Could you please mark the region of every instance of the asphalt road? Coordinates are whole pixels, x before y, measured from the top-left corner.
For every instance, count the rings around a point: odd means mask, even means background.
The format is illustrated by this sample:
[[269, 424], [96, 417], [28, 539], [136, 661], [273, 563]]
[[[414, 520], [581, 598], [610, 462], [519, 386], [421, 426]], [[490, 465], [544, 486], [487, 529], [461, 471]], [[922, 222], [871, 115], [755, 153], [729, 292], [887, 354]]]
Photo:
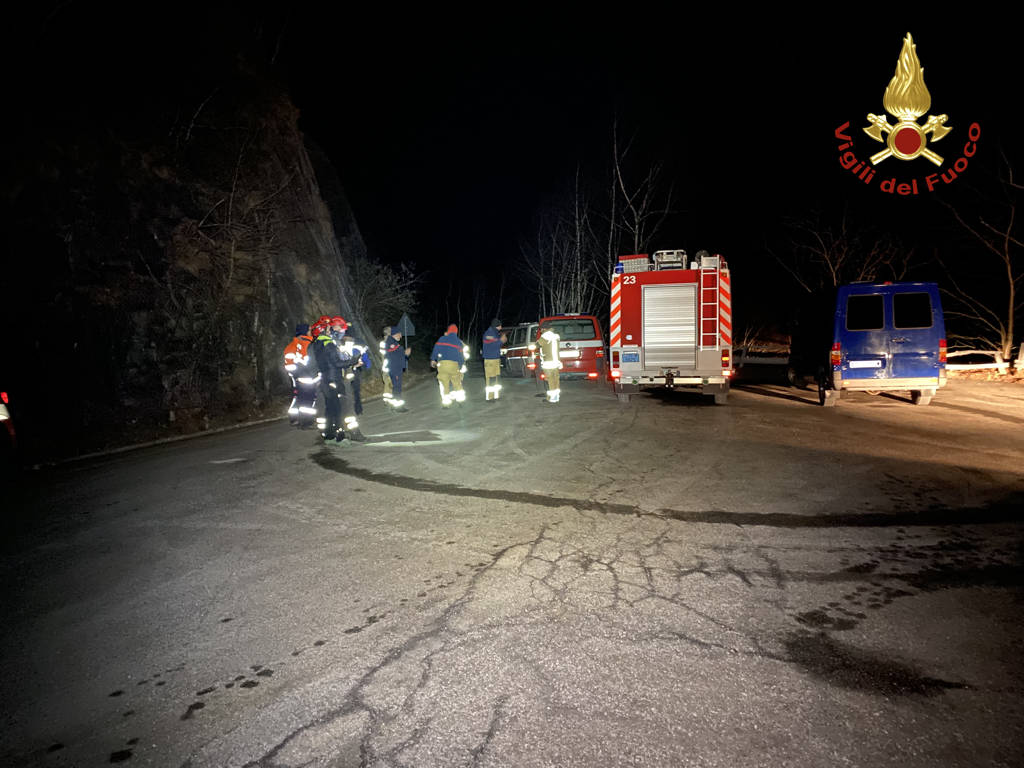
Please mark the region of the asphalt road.
[[544, 404], [531, 381], [507, 380], [499, 403], [484, 404], [481, 378], [469, 378], [467, 404], [445, 413], [428, 384], [407, 392], [410, 414], [387, 413], [381, 403], [370, 403], [361, 423], [370, 442], [326, 447], [282, 421], [34, 472], [4, 492], [0, 700], [0, 764], [7, 766], [654, 766], [1018, 766], [1024, 763], [1024, 578], [1024, 386], [955, 380], [925, 408], [891, 396], [852, 395], [832, 410], [817, 407], [815, 394], [774, 384], [746, 384], [717, 408], [692, 395], [641, 396], [622, 406], [601, 383], [567, 382], [559, 405]]

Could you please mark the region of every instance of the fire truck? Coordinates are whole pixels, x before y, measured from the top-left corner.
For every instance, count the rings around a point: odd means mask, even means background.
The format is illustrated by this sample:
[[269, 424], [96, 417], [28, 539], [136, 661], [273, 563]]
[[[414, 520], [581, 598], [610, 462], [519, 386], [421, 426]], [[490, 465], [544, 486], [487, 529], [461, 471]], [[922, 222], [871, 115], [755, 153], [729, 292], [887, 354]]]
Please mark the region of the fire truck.
[[653, 388], [681, 388], [692, 389], [713, 397], [716, 404], [726, 404], [732, 370], [731, 280], [728, 266], [721, 256], [699, 251], [691, 261], [682, 249], [621, 257], [615, 268], [611, 282], [609, 337], [609, 376], [619, 400], [628, 403], [630, 394]]

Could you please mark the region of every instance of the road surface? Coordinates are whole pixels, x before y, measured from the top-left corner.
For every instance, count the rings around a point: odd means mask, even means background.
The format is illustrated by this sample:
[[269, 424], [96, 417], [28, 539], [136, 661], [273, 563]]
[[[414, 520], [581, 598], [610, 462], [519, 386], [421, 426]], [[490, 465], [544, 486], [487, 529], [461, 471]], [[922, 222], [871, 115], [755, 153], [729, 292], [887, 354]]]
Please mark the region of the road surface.
[[5, 766], [649, 766], [1018, 766], [1024, 763], [1023, 501], [1024, 497], [1024, 386], [955, 380], [924, 408], [893, 396], [854, 394], [831, 410], [816, 406], [816, 393], [763, 382], [735, 388], [726, 407], [683, 393], [638, 396], [621, 405], [602, 383], [566, 382], [560, 404], [546, 405], [530, 380], [506, 380], [501, 401], [487, 404], [479, 376], [468, 378], [469, 402], [442, 413], [436, 389], [423, 385], [406, 392], [411, 412], [397, 415], [372, 402], [361, 422], [370, 442], [326, 447], [282, 421], [37, 471], [5, 490], [0, 757]]

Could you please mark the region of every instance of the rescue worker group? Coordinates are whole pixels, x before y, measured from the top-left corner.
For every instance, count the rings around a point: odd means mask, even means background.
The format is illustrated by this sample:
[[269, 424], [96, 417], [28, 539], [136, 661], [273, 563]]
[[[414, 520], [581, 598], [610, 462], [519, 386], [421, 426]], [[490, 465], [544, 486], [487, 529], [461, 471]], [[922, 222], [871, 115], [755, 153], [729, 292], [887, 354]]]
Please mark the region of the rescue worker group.
[[[291, 379], [293, 395], [288, 411], [289, 423], [301, 429], [316, 427], [325, 442], [339, 443], [347, 438], [358, 443], [367, 439], [360, 429], [358, 417], [362, 414], [361, 378], [373, 368], [369, 347], [350, 332], [350, 326], [343, 317], [322, 315], [314, 324], [297, 324], [294, 337], [284, 350], [284, 366]], [[442, 409], [466, 402], [463, 380], [471, 349], [459, 338], [457, 325], [451, 324], [433, 346], [430, 364], [436, 371]], [[402, 380], [411, 353], [399, 326], [384, 326], [378, 347], [382, 361], [383, 401], [399, 414], [409, 412], [402, 395]], [[494, 318], [482, 338], [485, 402], [496, 402], [500, 396], [501, 357], [505, 352], [503, 344], [507, 340], [498, 317]], [[536, 348], [547, 385], [546, 403], [559, 403], [559, 335], [549, 326], [541, 328]]]

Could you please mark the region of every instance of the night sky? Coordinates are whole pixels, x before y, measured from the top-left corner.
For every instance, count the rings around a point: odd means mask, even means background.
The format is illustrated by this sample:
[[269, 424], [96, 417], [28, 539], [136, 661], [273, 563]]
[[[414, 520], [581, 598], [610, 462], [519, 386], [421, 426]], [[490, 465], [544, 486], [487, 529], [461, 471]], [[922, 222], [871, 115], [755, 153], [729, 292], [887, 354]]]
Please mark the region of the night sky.
[[[915, 199], [897, 199], [865, 186], [839, 167], [834, 129], [849, 119], [857, 153], [864, 158], [882, 148], [861, 132], [867, 112], [883, 114], [882, 94], [894, 72], [905, 33], [913, 34], [935, 113], [946, 113], [955, 131], [934, 146], [951, 160], [960, 154], [970, 122], [983, 126], [978, 160], [994, 161], [999, 147], [1018, 157], [1020, 98], [1013, 83], [1022, 71], [1008, 23], [993, 19], [952, 19], [933, 11], [908, 20], [858, 11], [839, 24], [835, 18], [763, 16], [685, 22], [654, 14], [577, 19], [518, 12], [492, 19], [465, 17], [406, 19], [401, 30], [379, 20], [358, 20], [346, 33], [317, 15], [290, 19], [284, 53], [292, 92], [303, 113], [303, 128], [325, 147], [339, 168], [366, 238], [382, 259], [409, 260], [456, 272], [517, 258], [519, 238], [530, 234], [532, 214], [569, 181], [577, 165], [598, 171], [608, 159], [612, 116], [617, 114], [623, 135], [636, 131], [639, 160], [662, 162], [676, 183], [676, 213], [666, 222], [654, 247], [718, 250], [731, 259], [738, 284], [745, 268], [764, 270], [764, 247], [784, 216], [800, 216], [810, 209], [847, 210], [905, 238], [919, 241], [944, 225], [939, 198], [955, 202], [967, 183]], [[877, 170], [880, 175], [922, 177], [936, 170], [924, 159], [907, 162], [890, 159]]]
[[[223, 46], [222, 56], [232, 55], [231, 30], [243, 38], [257, 28], [302, 115], [300, 125], [335, 164], [372, 255], [386, 262], [412, 261], [432, 276], [428, 293], [458, 277], [514, 281], [520, 241], [532, 233], [534, 216], [568, 187], [576, 167], [592, 179], [600, 176], [609, 158], [612, 121], [617, 118], [621, 136], [634, 136], [637, 168], [660, 162], [677, 190], [673, 208], [652, 248], [708, 249], [728, 257], [737, 291], [779, 275], [766, 244], [778, 249], [782, 219], [819, 209], [833, 216], [843, 210], [920, 246], [948, 240], [942, 199], [956, 204], [985, 164], [996, 165], [1002, 149], [1012, 158], [1023, 158], [1016, 27], [1007, 19], [920, 10], [897, 17], [883, 10], [851, 9], [826, 15], [705, 9], [691, 20], [666, 11], [579, 12], [512, 6], [469, 12], [388, 8], [372, 11], [273, 2], [234, 11], [219, 4], [156, 7], [72, 2], [54, 4], [60, 56], [38, 55], [31, 38], [17, 40], [27, 52], [8, 54], [13, 85], [54, 111], [75, 87], [75, 72], [101, 64], [107, 100], [129, 110], [133, 100], [152, 98], [201, 60], [192, 51]], [[913, 33], [932, 99], [931, 113], [947, 113], [954, 131], [934, 148], [952, 160], [959, 155], [972, 121], [983, 126], [978, 155], [965, 177], [939, 194], [900, 199], [865, 186], [839, 167], [834, 130], [848, 120], [858, 155], [865, 158], [881, 147], [861, 132], [867, 112], [883, 114], [882, 99], [907, 32]], [[889, 159], [878, 174], [922, 177], [935, 170], [925, 159], [906, 162]]]

